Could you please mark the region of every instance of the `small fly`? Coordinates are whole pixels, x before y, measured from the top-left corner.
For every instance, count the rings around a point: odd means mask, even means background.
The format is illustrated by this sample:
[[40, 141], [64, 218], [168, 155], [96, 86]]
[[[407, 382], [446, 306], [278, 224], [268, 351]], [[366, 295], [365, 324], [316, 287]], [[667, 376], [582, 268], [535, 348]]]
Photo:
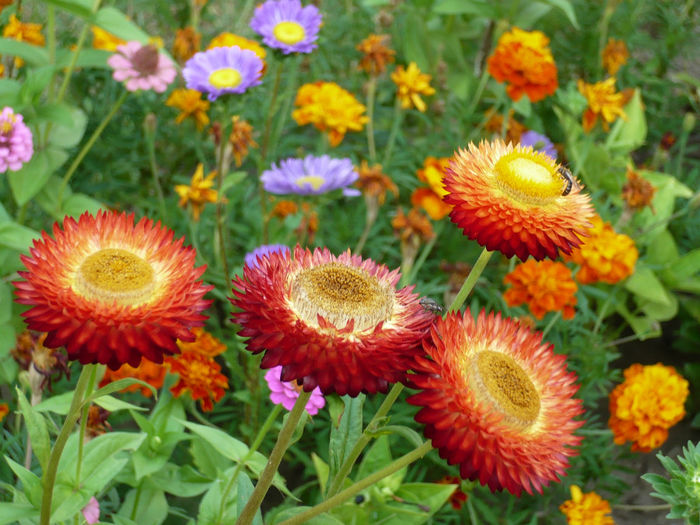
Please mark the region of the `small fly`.
[[419, 304], [423, 307], [423, 309], [436, 315], [441, 315], [444, 311], [444, 307], [437, 302], [433, 299], [429, 297], [423, 297], [419, 300]]

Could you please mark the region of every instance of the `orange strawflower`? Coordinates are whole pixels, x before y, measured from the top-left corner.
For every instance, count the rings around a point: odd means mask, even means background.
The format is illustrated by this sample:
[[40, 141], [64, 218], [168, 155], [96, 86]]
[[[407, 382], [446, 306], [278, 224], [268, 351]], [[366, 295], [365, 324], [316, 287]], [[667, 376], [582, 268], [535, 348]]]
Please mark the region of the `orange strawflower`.
[[689, 383], [671, 366], [657, 365], [633, 364], [624, 371], [625, 381], [611, 392], [609, 402], [611, 416], [608, 423], [614, 435], [615, 443], [621, 445], [628, 441], [632, 441], [632, 451], [648, 452], [662, 445], [668, 437], [668, 430], [685, 416], [684, 404], [689, 394]]
[[399, 194], [397, 186], [390, 177], [382, 172], [382, 167], [379, 163], [370, 167], [367, 162], [363, 160], [360, 166], [357, 170], [359, 175], [358, 179], [355, 183], [355, 187], [360, 189], [366, 198], [376, 199], [378, 205], [383, 205], [386, 199], [386, 194], [388, 190], [397, 198]]
[[201, 42], [201, 34], [196, 31], [193, 27], [189, 26], [188, 27], [177, 29], [172, 50], [173, 56], [178, 62], [183, 63], [190, 59], [194, 54], [200, 50]]
[[625, 201], [628, 207], [635, 210], [640, 210], [648, 206], [654, 211], [652, 202], [656, 189], [650, 182], [638, 174], [638, 172], [629, 167], [627, 169], [627, 181], [622, 189], [622, 197]]
[[430, 86], [431, 75], [421, 73], [416, 63], [412, 61], [406, 70], [403, 66], [398, 66], [391, 74], [391, 78], [397, 87], [397, 96], [402, 108], [406, 109], [414, 107], [421, 112], [425, 112], [427, 107], [420, 95], [429, 96], [435, 94], [435, 89]]
[[188, 118], [194, 119], [197, 129], [201, 130], [204, 126], [208, 125], [210, 120], [207, 114], [211, 102], [202, 99], [202, 93], [193, 89], [177, 88], [170, 95], [165, 103], [166, 105], [180, 110], [180, 113], [175, 120], [178, 125]]
[[424, 164], [422, 169], [417, 170], [417, 176], [419, 180], [428, 184], [429, 188], [422, 187], [415, 189], [411, 197], [411, 202], [414, 207], [420, 207], [424, 209], [433, 220], [439, 220], [446, 216], [452, 210], [452, 206], [444, 202], [443, 198], [447, 193], [444, 187], [443, 182], [446, 170], [450, 163], [450, 158], [438, 158], [430, 156], [424, 160]]
[[190, 342], [178, 341], [178, 346], [183, 353], [188, 352], [197, 352], [208, 357], [215, 357], [226, 351], [226, 346], [224, 343], [201, 327], [197, 327], [192, 329], [192, 333], [195, 337], [195, 340]]
[[538, 261], [529, 258], [527, 261], [516, 266], [514, 270], [505, 276], [504, 283], [512, 285], [504, 294], [504, 298], [508, 306], [517, 306], [526, 303], [534, 316], [541, 320], [548, 311], [562, 311], [562, 319], [572, 319], [575, 314], [574, 307], [577, 303], [576, 292], [578, 287], [572, 278], [571, 270], [561, 263], [548, 260]]
[[220, 400], [228, 387], [228, 378], [221, 373], [221, 366], [211, 357], [203, 354], [198, 351], [184, 351], [179, 355], [166, 358], [165, 362], [171, 373], [179, 375], [179, 380], [170, 390], [176, 399], [188, 391], [194, 401], [200, 400], [201, 409], [206, 412], [213, 410], [213, 403]]
[[267, 64], [265, 60], [266, 56], [266, 52], [265, 48], [255, 41], [229, 32], [223, 32], [215, 37], [214, 37], [206, 49], [208, 50], [217, 47], [230, 47], [237, 46], [242, 49], [247, 49], [252, 51], [259, 57], [263, 64], [262, 74], [265, 75]]
[[290, 215], [296, 214], [298, 211], [298, 206], [295, 202], [287, 200], [282, 200], [277, 202], [271, 213], [271, 216], [276, 217], [282, 219]]
[[558, 86], [557, 69], [549, 46], [549, 38], [539, 31], [525, 31], [515, 27], [511, 31], [503, 34], [500, 38], [493, 54], [488, 60], [488, 71], [498, 82], [508, 82], [506, 92], [512, 100], [517, 101], [525, 94], [529, 97], [532, 102], [537, 102], [554, 93]]
[[386, 70], [387, 64], [394, 62], [395, 51], [386, 46], [391, 36], [383, 34], [381, 35], [371, 34], [355, 48], [364, 54], [359, 64], [359, 68], [374, 76], [378, 76]]
[[546, 258], [555, 259], [560, 251], [566, 253], [579, 246], [591, 225], [588, 220], [594, 213], [589, 196], [581, 192], [581, 186], [576, 184], [567, 195], [563, 194], [568, 184], [558, 171], [560, 167], [552, 158], [527, 146], [507, 144], [498, 139], [492, 143], [483, 142], [477, 146], [470, 143], [467, 149], [459, 150], [448, 167], [443, 182], [448, 193], [443, 200], [454, 208], [450, 213], [451, 220], [463, 230], [465, 235], [490, 250], [498, 250], [508, 257], [516, 255], [524, 262], [530, 255], [538, 260]]
[[[41, 32], [42, 25], [35, 23], [24, 23], [20, 21], [14, 13], [13, 13], [3, 30], [2, 36], [22, 42], [37, 46], [45, 46], [45, 38]], [[21, 58], [16, 57], [14, 62], [16, 67], [20, 67], [25, 63]]]
[[[514, 118], [514, 110], [510, 109], [508, 112], [508, 121], [506, 124], [505, 142], [511, 142], [515, 144], [520, 143], [521, 136], [528, 129]], [[492, 108], [487, 111], [485, 115], [488, 118], [484, 125], [485, 130], [500, 137], [502, 133], [504, 117]]]
[[578, 84], [578, 89], [586, 98], [588, 102], [588, 106], [583, 115], [583, 121], [582, 123], [584, 131], [590, 132], [600, 117], [604, 131], [609, 131], [609, 124], [615, 121], [618, 117], [627, 118], [623, 108], [626, 102], [626, 98], [624, 94], [615, 90], [616, 79], [612, 77], [594, 84], [589, 84], [579, 79]]
[[210, 172], [205, 179], [203, 173], [203, 164], [199, 163], [191, 179], [190, 185], [176, 185], [174, 189], [180, 197], [179, 206], [185, 207], [189, 204], [192, 210], [194, 220], [198, 221], [201, 213], [204, 207], [207, 203], [216, 203], [218, 199], [218, 191], [212, 188], [214, 184], [214, 179], [218, 173], [215, 171]]
[[589, 236], [582, 245], [572, 252], [569, 259], [580, 265], [580, 269], [576, 275], [576, 280], [582, 284], [589, 284], [597, 282], [604, 282], [610, 284], [614, 284], [632, 275], [638, 256], [638, 251], [633, 240], [628, 235], [616, 233], [610, 223], [604, 222], [598, 215], [590, 219], [594, 226], [589, 232]]
[[448, 500], [453, 508], [456, 510], [460, 510], [465, 502], [468, 500], [468, 496], [461, 488], [461, 480], [456, 476], [451, 476], [447, 475], [434, 483], [441, 484], [452, 484], [456, 485], [456, 486], [453, 492], [450, 496]]
[[104, 30], [97, 26], [91, 26], [91, 31], [93, 35], [92, 47], [95, 49], [116, 52], [117, 46], [125, 44], [126, 41]]
[[604, 67], [610, 76], [615, 76], [621, 66], [624, 65], [629, 57], [629, 52], [624, 41], [609, 38], [608, 42], [602, 52], [602, 62]]
[[232, 130], [229, 136], [229, 142], [232, 148], [232, 153], [237, 167], [240, 167], [244, 158], [248, 155], [249, 148], [257, 148], [258, 144], [252, 139], [253, 130], [252, 126], [246, 121], [242, 119], [237, 115], [232, 117]]
[[[166, 374], [166, 367], [162, 364], [155, 363], [147, 359], [142, 359], [141, 363], [135, 368], [126, 363], [116, 370], [106, 369], [103, 377], [99, 384], [100, 388], [101, 387], [121, 379], [130, 378], [138, 379], [150, 385], [158, 391], [163, 385]], [[125, 392], [134, 392], [139, 391], [144, 397], [151, 398], [152, 392], [147, 386], [136, 384], [131, 384], [120, 391]]]
[[0, 422], [2, 421], [9, 412], [9, 407], [7, 403], [0, 403]]
[[338, 146], [342, 141], [347, 131], [361, 131], [368, 118], [363, 114], [366, 109], [364, 105], [358, 102], [352, 94], [342, 88], [337, 83], [321, 81], [300, 86], [294, 104], [299, 108], [293, 111], [292, 115], [298, 125], [313, 124], [318, 130], [329, 133], [329, 142], [332, 147]]
[[559, 507], [560, 511], [566, 515], [568, 525], [614, 525], [614, 519], [610, 516], [611, 508], [609, 503], [594, 492], [582, 493], [581, 489], [575, 485], [570, 486], [571, 500], [568, 500]]

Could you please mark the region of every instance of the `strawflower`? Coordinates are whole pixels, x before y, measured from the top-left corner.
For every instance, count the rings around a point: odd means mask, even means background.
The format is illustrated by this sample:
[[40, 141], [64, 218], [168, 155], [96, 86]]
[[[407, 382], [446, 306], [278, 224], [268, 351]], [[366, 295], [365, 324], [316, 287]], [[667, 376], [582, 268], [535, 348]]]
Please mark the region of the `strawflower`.
[[592, 84], [588, 84], [582, 80], [578, 80], [578, 88], [580, 92], [588, 100], [588, 106], [583, 115], [583, 119], [582, 123], [584, 131], [589, 132], [592, 130], [599, 118], [600, 119], [604, 130], [609, 131], [609, 124], [615, 121], [618, 117], [627, 118], [623, 108], [626, 102], [626, 98], [624, 94], [615, 90], [615, 85], [616, 79], [612, 77], [603, 81]]
[[[7, 38], [37, 46], [45, 46], [45, 39], [41, 31], [43, 25], [34, 23], [24, 23], [20, 21], [14, 13], [10, 15], [8, 23], [3, 29], [2, 37]], [[20, 67], [25, 63], [21, 58], [16, 57], [14, 62], [16, 67]]]
[[610, 516], [611, 508], [609, 503], [594, 492], [583, 493], [579, 487], [575, 485], [571, 485], [570, 489], [571, 495], [571, 499], [566, 501], [559, 507], [560, 511], [566, 515], [568, 525], [614, 525], [614, 519]]
[[653, 365], [633, 364], [624, 371], [625, 380], [611, 392], [609, 402], [610, 418], [608, 423], [613, 433], [615, 443], [621, 445], [628, 441], [632, 442], [632, 451], [648, 452], [661, 446], [668, 438], [668, 430], [685, 416], [684, 404], [689, 394], [689, 383], [671, 366], [665, 366], [660, 363]]
[[299, 88], [294, 105], [299, 107], [291, 114], [298, 125], [313, 124], [319, 131], [328, 132], [330, 145], [334, 147], [339, 145], [348, 131], [361, 131], [368, 118], [364, 113], [366, 109], [364, 105], [358, 102], [352, 94], [333, 82], [320, 82], [305, 84]]
[[216, 203], [218, 199], [218, 191], [213, 188], [214, 182], [217, 172], [213, 171], [208, 174], [206, 178], [203, 175], [203, 164], [199, 163], [192, 177], [189, 185], [175, 185], [175, 191], [180, 197], [178, 205], [182, 207], [190, 206], [192, 211], [194, 220], [198, 221], [204, 206], [208, 203]]
[[300, 0], [268, 0], [256, 8], [249, 25], [256, 32], [263, 37], [264, 44], [272, 48], [279, 49], [286, 55], [292, 53], [309, 53], [318, 47], [316, 43], [322, 18], [318, 8], [313, 5], [302, 6]]
[[194, 54], [200, 50], [201, 42], [201, 36], [194, 27], [188, 26], [188, 27], [177, 29], [172, 50], [174, 58], [179, 62], [185, 62], [191, 58]]
[[505, 276], [504, 283], [512, 285], [504, 294], [504, 299], [508, 306], [517, 306], [526, 303], [534, 316], [541, 320], [548, 311], [562, 311], [562, 319], [572, 319], [575, 314], [574, 308], [577, 303], [576, 293], [577, 286], [571, 275], [571, 270], [561, 263], [548, 260], [538, 261], [530, 259], [516, 266], [513, 271]]
[[78, 359], [82, 364], [103, 363], [116, 371], [124, 362], [137, 367], [143, 357], [161, 363], [164, 355], [178, 352], [176, 340], [192, 341], [191, 328], [202, 325], [207, 317], [201, 313], [212, 303], [202, 297], [213, 287], [204, 285], [199, 280], [206, 267], [195, 268], [195, 251], [190, 247], [183, 247], [184, 239], [174, 240], [174, 232], [144, 217], [134, 225], [134, 214], [100, 211], [94, 216], [86, 212], [77, 220], [66, 216], [62, 230], [57, 222], [53, 229], [54, 239], [43, 231], [41, 240], [35, 240], [28, 256], [20, 256], [27, 269], [18, 273], [25, 280], [14, 282], [17, 303], [32, 306], [22, 314], [29, 329], [48, 333], [43, 345], [51, 348], [66, 347], [69, 359]]
[[549, 46], [549, 38], [539, 31], [523, 31], [515, 26], [511, 31], [503, 34], [500, 38], [493, 54], [488, 60], [488, 71], [498, 82], [507, 82], [506, 92], [512, 100], [518, 101], [525, 93], [532, 102], [537, 102], [554, 93], [558, 86], [557, 69]]
[[357, 45], [356, 49], [361, 52], [363, 55], [358, 67], [373, 76], [379, 76], [386, 70], [387, 64], [394, 62], [395, 51], [386, 46], [391, 36], [385, 35], [371, 34]]
[[531, 146], [536, 151], [542, 152], [556, 162], [557, 156], [557, 152], [552, 142], [547, 136], [531, 130], [522, 133], [519, 141], [522, 146]]
[[108, 32], [97, 26], [91, 26], [91, 31], [93, 35], [92, 47], [95, 49], [108, 51], [112, 52], [116, 52], [118, 46], [126, 44], [126, 41]]
[[282, 194], [318, 195], [341, 188], [346, 188], [358, 179], [358, 174], [349, 158], [335, 159], [327, 155], [319, 157], [309, 155], [302, 159], [291, 158], [280, 161], [279, 167], [274, 162], [270, 169], [263, 172], [261, 177], [265, 190], [271, 193]]
[[110, 57], [106, 62], [114, 69], [113, 78], [120, 82], [125, 82], [125, 86], [128, 91], [152, 90], [158, 93], [164, 92], [169, 84], [175, 79], [176, 71], [173, 62], [159, 51], [158, 47], [152, 44], [144, 45], [136, 41], [131, 41], [117, 47], [117, 52]]
[[165, 103], [168, 106], [178, 109], [180, 112], [175, 120], [178, 125], [186, 119], [191, 117], [199, 131], [209, 124], [210, 120], [207, 113], [210, 107], [210, 102], [201, 98], [202, 93], [193, 89], [181, 88], [176, 88], [169, 96]]
[[242, 120], [238, 115], [232, 116], [232, 129], [228, 139], [231, 146], [234, 159], [237, 167], [240, 167], [244, 158], [248, 155], [249, 148], [257, 148], [258, 145], [253, 138], [253, 129], [249, 122]]
[[9, 412], [9, 407], [7, 403], [0, 403], [0, 422], [2, 421]]
[[602, 52], [602, 63], [607, 72], [610, 76], [614, 76], [618, 71], [627, 61], [629, 57], [629, 52], [624, 41], [609, 38], [608, 42]]
[[391, 74], [391, 78], [397, 87], [397, 96], [403, 109], [414, 107], [421, 112], [425, 112], [427, 107], [420, 95], [429, 96], [435, 94], [435, 89], [430, 86], [431, 75], [422, 73], [415, 62], [411, 62], [406, 70], [403, 66], [398, 66]]
[[518, 146], [497, 139], [491, 143], [483, 142], [458, 151], [447, 169], [443, 183], [448, 193], [443, 200], [454, 207], [450, 214], [451, 220], [461, 228], [466, 236], [490, 250], [499, 250], [507, 257], [518, 256], [523, 262], [530, 256], [538, 260], [547, 258], [555, 259], [560, 251], [567, 254], [581, 243], [591, 225], [588, 220], [594, 214], [589, 195], [581, 193], [581, 186], [576, 184], [567, 195], [563, 195], [567, 185], [558, 170], [559, 166], [549, 157], [528, 147]]
[[4, 173], [8, 170], [15, 171], [21, 169], [22, 165], [30, 160], [33, 155], [33, 134], [23, 121], [23, 115], [14, 113], [11, 107], [5, 106], [0, 114], [0, 173]]
[[228, 378], [221, 373], [221, 366], [211, 357], [203, 354], [198, 351], [183, 351], [179, 355], [166, 357], [165, 362], [171, 373], [179, 375], [177, 383], [170, 389], [174, 397], [179, 397], [189, 391], [191, 398], [195, 401], [199, 400], [201, 409], [206, 412], [213, 410], [213, 404], [221, 400], [228, 386]]
[[[282, 366], [277, 366], [268, 370], [264, 376], [270, 390], [270, 399], [275, 404], [281, 404], [286, 410], [291, 411], [302, 389], [295, 381], [285, 382], [281, 380]], [[316, 415], [320, 409], [325, 406], [325, 398], [319, 387], [314, 388], [305, 408], [310, 416]]]
[[652, 201], [657, 189], [648, 181], [632, 168], [627, 167], [627, 180], [622, 189], [622, 197], [628, 207], [634, 210], [640, 210], [648, 206], [654, 211]]
[[301, 380], [304, 391], [309, 392], [318, 386], [324, 394], [335, 393], [356, 397], [361, 392], [369, 393], [386, 392], [390, 383], [404, 380], [413, 355], [420, 353], [420, 345], [433, 317], [420, 306], [418, 295], [412, 292], [412, 287], [395, 289], [400, 277], [398, 272], [347, 251], [337, 256], [325, 249], [312, 252], [297, 245], [292, 254], [284, 252], [270, 253], [264, 263], [256, 267], [244, 266], [244, 275], [234, 278], [232, 303], [238, 311], [233, 314], [233, 321], [242, 326], [239, 335], [248, 338], [246, 348], [255, 354], [264, 352], [260, 367], [267, 369], [282, 365], [281, 381]]
[[244, 258], [245, 265], [253, 267], [259, 267], [263, 258], [271, 253], [277, 253], [279, 252], [290, 253], [290, 249], [288, 246], [280, 244], [271, 244], [269, 245], [262, 245], [258, 247], [251, 252], [246, 254]]
[[430, 156], [424, 160], [423, 168], [417, 171], [417, 175], [418, 179], [428, 184], [428, 188], [423, 187], [415, 189], [411, 197], [411, 203], [415, 206], [423, 208], [433, 220], [439, 220], [449, 214], [453, 207], [444, 202], [443, 198], [447, 193], [444, 187], [443, 182], [445, 171], [449, 166], [450, 162], [450, 158], [438, 158]]
[[610, 223], [604, 221], [598, 216], [594, 216], [591, 220], [593, 227], [589, 232], [589, 236], [584, 243], [572, 252], [569, 258], [581, 266], [576, 275], [576, 280], [583, 285], [598, 282], [613, 284], [625, 279], [634, 273], [635, 266], [638, 256], [638, 251], [633, 240], [628, 235], [616, 233]]
[[263, 47], [255, 41], [229, 32], [222, 32], [211, 40], [211, 41], [207, 47], [208, 50], [218, 47], [231, 47], [236, 46], [242, 49], [246, 49], [254, 52], [263, 63], [263, 68], [262, 73], [264, 74], [267, 66], [265, 60], [267, 53], [264, 47]]
[[207, 93], [210, 101], [214, 101], [220, 96], [226, 94], [242, 94], [249, 88], [260, 84], [263, 66], [262, 60], [252, 51], [235, 46], [231, 47], [218, 47], [202, 52], [197, 53], [184, 65], [183, 76], [188, 88]]
[[[138, 366], [134, 367], [128, 364], [124, 364], [116, 370], [106, 369], [103, 377], [99, 384], [100, 387], [119, 380], [127, 378], [133, 378], [138, 379], [158, 390], [163, 386], [166, 374], [166, 368], [163, 364], [155, 363], [145, 358], [141, 360]], [[150, 398], [153, 394], [152, 390], [146, 386], [138, 384], [132, 384], [122, 389], [121, 392], [134, 392], [138, 391], [145, 397]]]

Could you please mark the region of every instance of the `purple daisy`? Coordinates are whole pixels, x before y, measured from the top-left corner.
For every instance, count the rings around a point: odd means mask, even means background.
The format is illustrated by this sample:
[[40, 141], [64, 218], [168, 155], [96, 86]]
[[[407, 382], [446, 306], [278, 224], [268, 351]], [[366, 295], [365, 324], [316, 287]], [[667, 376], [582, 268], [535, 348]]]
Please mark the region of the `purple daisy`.
[[7, 170], [16, 171], [20, 169], [24, 163], [28, 162], [32, 158], [33, 152], [33, 137], [30, 130], [23, 121], [23, 116], [20, 114], [15, 114], [11, 107], [5, 107], [0, 114], [0, 173], [6, 172]]
[[534, 150], [542, 152], [551, 158], [551, 159], [556, 161], [557, 157], [556, 149], [550, 139], [545, 135], [529, 130], [521, 134], [520, 143], [523, 146], [531, 146]]
[[[288, 382], [281, 381], [282, 365], [271, 368], [266, 372], [265, 377], [271, 392], [269, 397], [274, 404], [280, 404], [289, 411], [291, 411], [300, 393], [302, 387], [297, 385], [296, 381]], [[312, 392], [305, 408], [308, 413], [312, 416], [317, 414], [319, 410], [325, 406], [325, 397], [318, 386]]]
[[258, 247], [251, 252], [245, 255], [245, 265], [255, 268], [259, 266], [259, 259], [271, 253], [282, 252], [290, 253], [290, 249], [288, 246], [280, 244], [271, 244], [269, 245], [262, 245]]
[[281, 161], [279, 168], [273, 163], [270, 170], [265, 170], [261, 176], [266, 191], [277, 194], [284, 194], [319, 195], [340, 188], [344, 188], [355, 182], [360, 177], [350, 159], [346, 158], [340, 159], [335, 159], [325, 155], [318, 157], [309, 155], [302, 159], [292, 158]]
[[309, 53], [318, 46], [315, 43], [321, 23], [322, 17], [318, 9], [312, 5], [302, 7], [300, 0], [268, 0], [257, 8], [250, 22], [250, 27], [263, 37], [263, 41], [268, 47], [280, 49], [284, 54], [297, 53]]
[[250, 87], [260, 85], [263, 67], [263, 62], [253, 51], [235, 46], [229, 47], [218, 47], [202, 52], [197, 53], [184, 65], [183, 74], [187, 88], [207, 93], [209, 100], [213, 101], [223, 94], [242, 94]]
[[125, 82], [125, 86], [128, 91], [147, 90], [151, 89], [156, 92], [161, 93], [165, 91], [167, 87], [176, 77], [176, 70], [171, 60], [161, 53], [155, 45], [150, 44], [144, 45], [137, 41], [131, 41], [116, 47], [117, 52], [110, 57], [106, 62], [114, 69], [113, 78], [120, 82]]

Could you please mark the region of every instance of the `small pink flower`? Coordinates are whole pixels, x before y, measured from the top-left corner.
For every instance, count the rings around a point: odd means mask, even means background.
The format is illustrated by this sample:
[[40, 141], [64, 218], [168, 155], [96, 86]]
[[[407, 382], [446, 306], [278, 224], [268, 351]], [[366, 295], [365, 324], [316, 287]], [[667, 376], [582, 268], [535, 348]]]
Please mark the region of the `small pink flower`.
[[[280, 378], [283, 366], [275, 366], [267, 371], [265, 378], [271, 391], [270, 396], [271, 401], [275, 404], [282, 404], [285, 409], [291, 411], [300, 393], [301, 387], [297, 385], [295, 381], [289, 382], [282, 382]], [[317, 414], [319, 410], [325, 406], [325, 399], [319, 387], [317, 387], [313, 390], [305, 409], [312, 416]]]
[[91, 498], [84, 508], [83, 507], [82, 512], [87, 523], [91, 525], [99, 522], [100, 509], [98, 500], [94, 497]]
[[151, 44], [144, 45], [136, 41], [131, 41], [117, 47], [117, 52], [108, 59], [108, 64], [114, 69], [113, 78], [120, 82], [126, 82], [126, 89], [132, 91], [153, 89], [155, 92], [162, 93], [175, 78], [176, 72], [174, 65], [166, 56], [159, 52], [157, 47]]
[[12, 172], [20, 169], [24, 163], [28, 162], [32, 158], [33, 152], [33, 140], [32, 133], [23, 121], [23, 116], [19, 114], [15, 114], [11, 107], [5, 107], [0, 114], [0, 173], [5, 173], [9, 168]]

